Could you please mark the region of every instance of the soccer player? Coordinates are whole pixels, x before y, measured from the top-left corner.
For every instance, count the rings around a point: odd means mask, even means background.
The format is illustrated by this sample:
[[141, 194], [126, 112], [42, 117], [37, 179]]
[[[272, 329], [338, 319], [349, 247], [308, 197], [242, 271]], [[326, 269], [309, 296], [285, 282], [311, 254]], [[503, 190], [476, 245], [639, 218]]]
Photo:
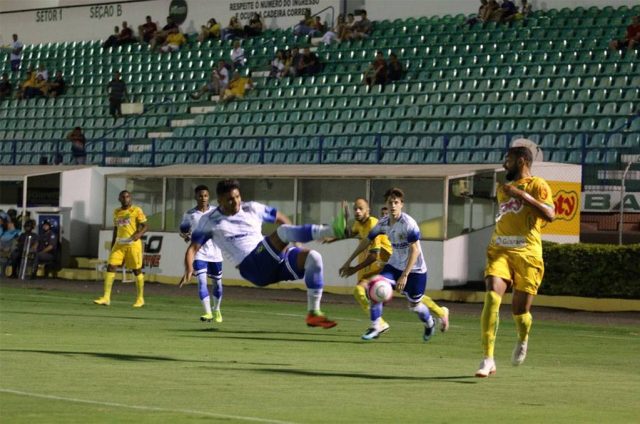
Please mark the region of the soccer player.
[[[361, 251], [359, 259], [359, 263], [353, 267], [348, 264], [341, 268], [341, 276], [346, 277], [350, 276], [357, 272], [358, 282], [354, 290], [354, 297], [363, 310], [368, 314], [370, 309], [369, 301], [366, 294], [369, 281], [374, 276], [379, 275], [382, 269], [389, 259], [393, 250], [387, 234], [379, 234], [370, 243], [367, 251]], [[368, 235], [378, 222], [378, 218], [371, 215], [369, 204], [364, 198], [356, 198], [353, 207], [355, 221], [350, 230], [350, 234], [361, 240], [366, 240]], [[424, 294], [422, 301], [436, 317], [440, 322], [441, 331], [447, 331], [449, 326], [449, 308], [439, 306], [429, 297]], [[381, 318], [383, 327], [388, 327], [385, 321]]]
[[530, 309], [544, 273], [540, 227], [544, 221], [551, 222], [555, 216], [555, 211], [551, 189], [544, 179], [532, 176], [531, 169], [533, 157], [529, 148], [521, 146], [509, 148], [504, 163], [508, 183], [501, 186], [497, 194], [499, 210], [496, 220], [496, 225], [487, 250], [487, 264], [485, 270], [486, 293], [481, 318], [481, 335], [484, 358], [475, 374], [476, 377], [487, 377], [497, 371], [494, 356], [494, 348], [499, 316], [499, 309], [502, 297], [509, 287], [513, 289], [512, 312], [517, 331], [517, 342], [512, 354], [512, 365], [521, 365], [527, 355], [528, 337], [532, 323]]
[[[193, 265], [198, 284], [199, 297], [205, 312], [200, 318], [201, 321], [221, 323], [222, 319], [220, 308], [223, 293], [222, 278], [222, 255], [218, 246], [214, 244], [212, 240], [208, 240], [200, 249], [196, 254]], [[180, 226], [180, 235], [186, 242], [190, 242], [192, 232], [196, 227], [202, 216], [216, 209], [208, 203], [210, 196], [208, 187], [204, 185], [198, 185], [195, 189], [195, 197], [197, 204], [194, 208], [188, 210], [183, 216]], [[212, 279], [213, 293], [213, 312], [207, 283], [207, 279], [208, 275]]]
[[[342, 210], [332, 226], [306, 224], [298, 226], [291, 225], [289, 219], [275, 208], [256, 202], [242, 202], [239, 181], [228, 179], [217, 183], [216, 192], [219, 206], [212, 212], [203, 216], [191, 237], [191, 243], [185, 254], [185, 270], [180, 285], [189, 280], [194, 272], [193, 261], [198, 250], [210, 239], [214, 241], [245, 279], [260, 287], [283, 281], [304, 279], [307, 289], [308, 313], [306, 317], [307, 325], [313, 327], [331, 328], [338, 324], [334, 321], [330, 320], [321, 312], [320, 305], [324, 285], [322, 256], [316, 251], [290, 246], [290, 242], [306, 242], [330, 237], [343, 238], [346, 228], [346, 214]], [[261, 228], [263, 222], [280, 224], [276, 231], [266, 237], [262, 237]]]
[[147, 219], [141, 208], [132, 204], [132, 197], [130, 191], [124, 190], [119, 193], [120, 208], [114, 209], [113, 220], [114, 225], [111, 250], [104, 279], [104, 293], [102, 297], [94, 300], [95, 304], [106, 306], [110, 305], [111, 291], [115, 276], [116, 267], [120, 266], [124, 263], [134, 274], [137, 294], [133, 307], [138, 308], [144, 306], [144, 275], [142, 271], [143, 248], [141, 238], [148, 228], [146, 223]]
[[[426, 305], [421, 302], [427, 284], [427, 267], [419, 244], [420, 236], [419, 228], [415, 220], [407, 214], [402, 212], [404, 204], [404, 192], [398, 188], [391, 188], [384, 195], [386, 204], [390, 212], [389, 216], [381, 218], [375, 226], [359, 244], [340, 270], [341, 274], [347, 270], [351, 262], [361, 253], [365, 251], [378, 235], [386, 234], [394, 248], [388, 262], [379, 274], [388, 281], [395, 289], [405, 294], [410, 310], [416, 313], [424, 325], [423, 341], [429, 341], [434, 331], [435, 323]], [[365, 340], [373, 340], [389, 329], [389, 325], [382, 319], [383, 307], [382, 303], [372, 303], [370, 307], [371, 325], [361, 337]]]

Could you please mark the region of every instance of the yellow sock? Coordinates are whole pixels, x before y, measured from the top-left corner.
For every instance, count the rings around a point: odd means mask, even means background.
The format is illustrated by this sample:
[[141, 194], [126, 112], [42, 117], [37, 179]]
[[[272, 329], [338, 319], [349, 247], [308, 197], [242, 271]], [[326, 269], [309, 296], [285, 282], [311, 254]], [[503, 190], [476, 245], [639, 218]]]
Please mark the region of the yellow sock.
[[422, 299], [422, 303], [427, 306], [430, 311], [438, 318], [440, 318], [444, 317], [444, 312], [440, 306], [436, 303], [429, 297], [425, 295], [424, 295]]
[[481, 317], [481, 335], [483, 351], [485, 357], [493, 358], [495, 341], [499, 323], [499, 309], [501, 302], [501, 296], [493, 291], [488, 291], [485, 295], [484, 305]]
[[135, 281], [137, 293], [137, 295], [136, 299], [143, 299], [144, 295], [144, 274], [141, 273], [136, 276], [135, 277]]
[[531, 313], [527, 312], [527, 313], [519, 315], [513, 315], [516, 326], [519, 341], [523, 342], [527, 340], [532, 324], [532, 317]]
[[356, 285], [353, 294], [356, 301], [364, 311], [364, 312], [368, 314], [369, 312], [369, 302], [366, 295], [366, 288], [360, 285]]
[[110, 300], [111, 290], [112, 292], [112, 287], [115, 277], [115, 272], [107, 272], [105, 273], [104, 282], [104, 292], [103, 297], [108, 300]]

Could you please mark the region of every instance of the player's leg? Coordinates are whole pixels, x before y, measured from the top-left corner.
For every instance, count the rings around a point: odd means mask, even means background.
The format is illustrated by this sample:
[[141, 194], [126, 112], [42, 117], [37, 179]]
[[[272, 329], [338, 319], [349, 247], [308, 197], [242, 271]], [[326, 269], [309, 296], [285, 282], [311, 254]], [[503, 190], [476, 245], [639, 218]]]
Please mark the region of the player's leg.
[[193, 263], [194, 271], [197, 281], [199, 298], [204, 310], [204, 314], [200, 316], [200, 320], [210, 322], [213, 318], [211, 307], [210, 295], [209, 294], [207, 278], [207, 262], [200, 260], [194, 260]]
[[544, 266], [542, 258], [528, 256], [528, 257], [517, 256], [513, 259], [515, 276], [514, 280], [513, 289], [512, 312], [516, 327], [518, 339], [512, 353], [512, 364], [516, 366], [523, 363], [527, 355], [529, 335], [533, 320], [530, 312], [533, 301], [543, 277], [544, 271]]
[[509, 282], [499, 277], [493, 276], [486, 276], [485, 281], [487, 290], [485, 294], [483, 309], [481, 315], [481, 335], [483, 354], [483, 359], [475, 375], [478, 377], [487, 377], [492, 374], [495, 374], [496, 370], [494, 355], [494, 350], [496, 337], [499, 324], [499, 310], [502, 298], [508, 286]]
[[142, 272], [143, 261], [142, 254], [143, 252], [141, 239], [129, 245], [125, 255], [125, 264], [133, 271], [136, 288], [136, 298], [133, 307], [139, 308], [145, 305], [144, 297], [144, 275]]
[[[389, 330], [390, 326], [383, 318], [383, 304], [371, 300], [370, 309], [370, 326], [361, 337], [364, 340], [370, 340], [377, 339], [380, 335]], [[396, 280], [401, 273], [394, 268], [386, 264], [379, 276], [387, 280], [395, 290], [396, 284]]]
[[114, 245], [107, 261], [107, 268], [104, 277], [103, 296], [93, 301], [96, 304], [107, 306], [110, 304], [111, 293], [114, 280], [115, 280], [115, 273], [116, 267], [122, 264], [124, 260], [124, 251], [122, 247], [117, 245]]
[[445, 307], [440, 306], [428, 296], [424, 295], [421, 302], [427, 307], [435, 318], [439, 321], [440, 325], [440, 330], [445, 333], [449, 327], [449, 309]]
[[367, 288], [369, 283], [369, 279], [361, 279], [357, 284], [354, 289], [353, 295], [356, 301], [363, 311], [368, 314], [369, 312], [370, 306], [368, 298], [366, 294]]
[[213, 318], [216, 323], [220, 323], [223, 321], [220, 309], [223, 295], [222, 274], [222, 262], [208, 262], [208, 273], [212, 280], [213, 308]]
[[311, 224], [295, 225], [282, 225], [278, 227], [276, 231], [269, 236], [271, 243], [282, 251], [288, 243], [297, 242], [305, 243], [314, 240], [321, 240], [329, 238], [336, 238], [341, 239], [346, 237], [347, 223], [350, 211], [346, 202], [343, 202], [338, 214], [331, 226]]
[[435, 321], [431, 315], [428, 307], [421, 301], [426, 289], [427, 277], [427, 273], [410, 273], [405, 286], [403, 292], [407, 298], [409, 310], [415, 313], [423, 324], [424, 325], [423, 336], [423, 340], [426, 342], [430, 340], [435, 331]]
[[322, 313], [320, 306], [324, 287], [323, 264], [322, 258], [319, 252], [312, 250], [302, 249], [295, 247], [288, 249], [285, 253], [285, 262], [292, 276], [298, 276], [302, 275], [307, 288], [308, 314], [306, 319], [307, 325], [316, 327], [331, 328], [338, 324], [334, 321], [330, 320]]

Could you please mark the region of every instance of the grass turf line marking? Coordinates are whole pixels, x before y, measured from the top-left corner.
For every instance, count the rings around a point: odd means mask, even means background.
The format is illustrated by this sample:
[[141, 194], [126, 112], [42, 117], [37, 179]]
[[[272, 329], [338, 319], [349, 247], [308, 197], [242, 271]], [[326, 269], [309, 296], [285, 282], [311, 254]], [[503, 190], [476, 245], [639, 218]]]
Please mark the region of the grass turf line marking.
[[46, 399], [88, 404], [132, 409], [146, 411], [165, 412], [207, 416], [217, 418], [233, 419], [252, 422], [279, 424], [296, 424], [292, 422], [242, 416], [214, 413], [203, 411], [184, 409], [174, 409], [148, 406], [121, 404], [123, 403], [97, 401], [84, 399], [65, 397], [13, 390], [12, 389], [0, 388], [0, 392], [24, 396]]

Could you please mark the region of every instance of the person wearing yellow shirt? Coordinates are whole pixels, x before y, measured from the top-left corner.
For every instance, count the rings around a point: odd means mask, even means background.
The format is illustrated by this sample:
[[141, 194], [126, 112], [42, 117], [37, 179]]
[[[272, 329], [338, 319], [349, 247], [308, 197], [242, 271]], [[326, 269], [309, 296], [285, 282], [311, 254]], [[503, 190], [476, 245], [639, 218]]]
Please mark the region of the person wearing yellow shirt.
[[476, 377], [486, 377], [496, 373], [496, 364], [494, 358], [494, 349], [499, 317], [499, 309], [503, 295], [510, 286], [513, 292], [512, 305], [512, 312], [517, 332], [517, 342], [512, 354], [512, 364], [516, 366], [522, 364], [526, 358], [529, 334], [532, 324], [531, 305], [544, 275], [544, 265], [542, 256], [541, 227], [544, 221], [551, 222], [555, 217], [555, 211], [551, 189], [545, 180], [531, 175], [533, 156], [528, 146], [510, 147], [504, 162], [507, 183], [499, 187], [497, 194], [498, 210], [496, 225], [487, 250], [487, 263], [484, 274], [485, 278], [486, 291], [481, 318], [481, 337], [484, 356], [475, 374]]
[[180, 32], [179, 32], [178, 28], [171, 29], [164, 42], [160, 49], [163, 52], [171, 52], [179, 50], [182, 45], [186, 44], [186, 39], [184, 35]]
[[234, 72], [233, 76], [223, 94], [221, 98], [221, 102], [227, 102], [233, 100], [237, 98], [243, 98], [245, 94], [247, 89], [252, 87], [253, 84], [251, 79], [246, 77], [241, 77], [238, 72]]
[[[357, 272], [357, 278], [358, 282], [354, 290], [354, 296], [356, 301], [367, 314], [370, 306], [366, 293], [369, 280], [380, 273], [391, 256], [393, 249], [387, 234], [380, 234], [374, 238], [367, 250], [362, 252], [358, 258], [359, 263], [353, 266], [346, 264], [341, 270], [341, 275], [346, 278]], [[369, 204], [365, 198], [356, 198], [353, 207], [355, 221], [351, 227], [349, 235], [360, 240], [366, 239], [368, 235], [378, 222], [378, 218], [371, 215]], [[425, 295], [421, 300], [433, 313], [439, 321], [441, 331], [447, 331], [449, 326], [449, 308], [439, 306], [429, 297]]]
[[114, 226], [111, 250], [104, 279], [104, 295], [94, 301], [95, 304], [107, 306], [110, 304], [112, 286], [115, 278], [116, 267], [124, 265], [134, 273], [137, 295], [133, 307], [138, 308], [144, 306], [144, 274], [142, 273], [143, 257], [142, 235], [147, 231], [147, 219], [141, 208], [132, 204], [132, 197], [130, 191], [124, 190], [119, 193], [118, 199], [122, 206], [114, 210], [113, 221]]

